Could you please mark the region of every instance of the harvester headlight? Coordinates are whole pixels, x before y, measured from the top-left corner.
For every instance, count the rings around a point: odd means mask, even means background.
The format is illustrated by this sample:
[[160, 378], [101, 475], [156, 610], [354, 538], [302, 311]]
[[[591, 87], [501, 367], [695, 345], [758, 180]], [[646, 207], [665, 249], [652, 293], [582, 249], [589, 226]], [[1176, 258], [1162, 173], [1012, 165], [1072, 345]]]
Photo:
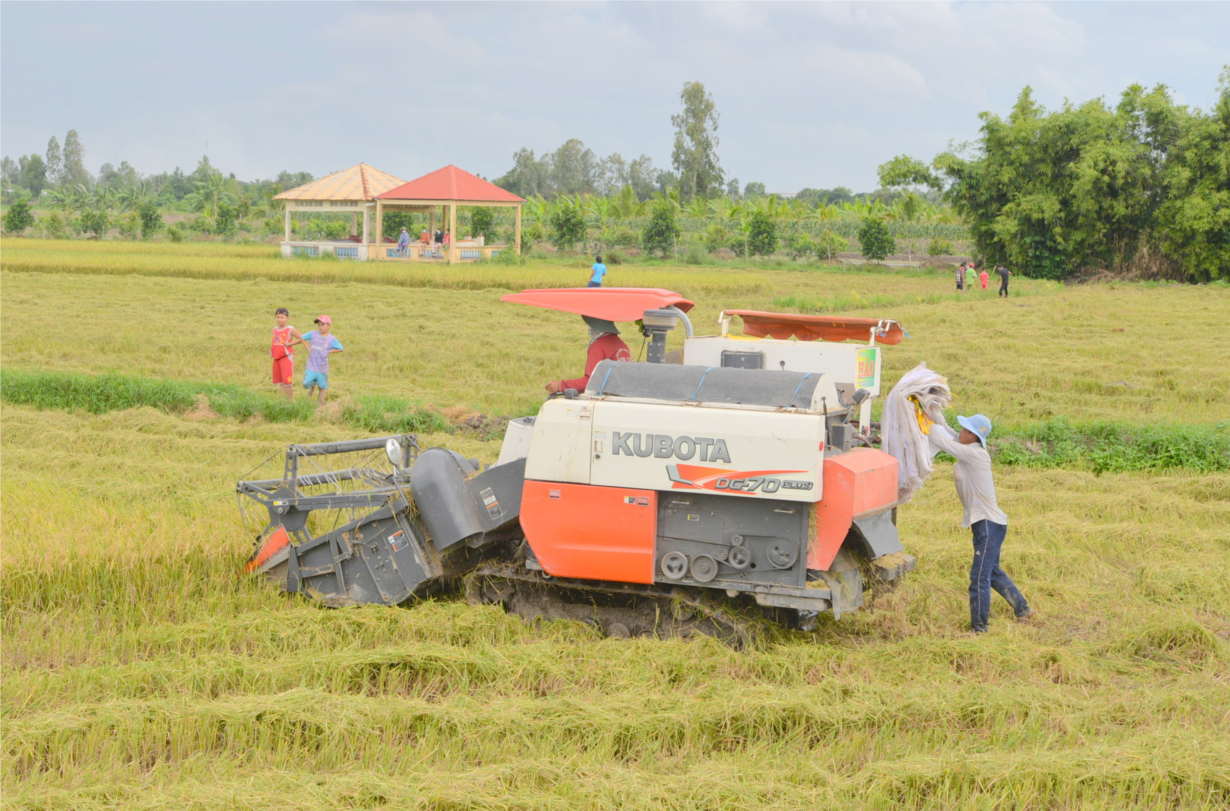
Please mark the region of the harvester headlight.
[[385, 447], [386, 455], [391, 463], [396, 469], [400, 470], [404, 463], [404, 452], [402, 447], [397, 439], [392, 437], [387, 440]]

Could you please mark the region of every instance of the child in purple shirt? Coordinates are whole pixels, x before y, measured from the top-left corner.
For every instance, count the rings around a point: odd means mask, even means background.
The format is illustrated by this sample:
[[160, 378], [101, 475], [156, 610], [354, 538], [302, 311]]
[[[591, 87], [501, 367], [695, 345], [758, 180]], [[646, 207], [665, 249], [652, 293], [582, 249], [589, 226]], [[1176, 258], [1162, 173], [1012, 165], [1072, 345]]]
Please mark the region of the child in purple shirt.
[[310, 397], [315, 389], [319, 389], [318, 404], [324, 404], [328, 387], [329, 357], [332, 353], [343, 351], [343, 347], [336, 337], [331, 335], [331, 317], [322, 314], [315, 321], [319, 328], [303, 335], [301, 340], [294, 343], [304, 343], [310, 348], [303, 383]]

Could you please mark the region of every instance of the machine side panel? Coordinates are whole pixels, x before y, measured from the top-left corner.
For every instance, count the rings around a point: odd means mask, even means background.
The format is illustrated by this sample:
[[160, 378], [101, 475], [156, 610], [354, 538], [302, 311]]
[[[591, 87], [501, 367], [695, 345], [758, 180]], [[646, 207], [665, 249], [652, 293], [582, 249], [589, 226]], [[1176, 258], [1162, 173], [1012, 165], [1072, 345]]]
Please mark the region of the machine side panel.
[[[721, 366], [723, 352], [760, 352], [764, 354], [764, 368], [800, 372], [821, 372], [832, 376], [832, 383], [851, 394], [856, 386], [866, 388], [874, 395], [880, 395], [880, 352], [868, 353], [866, 344], [765, 339], [728, 336], [698, 336], [685, 340], [683, 361], [685, 365]], [[832, 389], [825, 389], [823, 382], [817, 389], [813, 398], [813, 408], [818, 407], [821, 396], [829, 396], [828, 406], [833, 410], [839, 407]], [[859, 362], [873, 359], [875, 363], [874, 380], [868, 380], [859, 374]]]
[[526, 478], [562, 482], [590, 484], [591, 442], [593, 403], [588, 400], [557, 398], [544, 403], [533, 423], [526, 466]]
[[814, 503], [822, 494], [821, 467], [825, 429], [823, 416], [815, 413], [747, 411], [669, 404], [647, 404], [603, 400], [594, 403], [592, 481], [593, 485], [651, 488], [662, 491], [709, 493], [746, 499], [764, 499]]
[[827, 458], [824, 463], [824, 496], [814, 509], [816, 531], [809, 542], [808, 568], [823, 571], [829, 568], [846, 538], [856, 518], [891, 509], [896, 503], [898, 463], [894, 457], [874, 449], [856, 449]]
[[653, 584], [655, 540], [657, 525], [657, 493], [651, 490], [603, 487], [531, 480], [527, 479], [523, 490], [521, 508], [521, 526], [536, 558], [546, 572], [552, 576], [646, 584]]

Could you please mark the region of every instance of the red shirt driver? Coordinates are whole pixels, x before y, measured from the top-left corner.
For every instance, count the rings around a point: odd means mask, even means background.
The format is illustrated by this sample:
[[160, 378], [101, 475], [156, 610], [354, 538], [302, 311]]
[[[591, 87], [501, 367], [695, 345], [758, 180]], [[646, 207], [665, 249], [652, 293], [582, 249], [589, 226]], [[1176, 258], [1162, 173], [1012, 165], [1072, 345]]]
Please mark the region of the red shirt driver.
[[581, 316], [589, 328], [590, 340], [583, 377], [569, 380], [552, 381], [546, 385], [546, 390], [553, 394], [562, 392], [569, 388], [580, 392], [584, 390], [595, 367], [603, 360], [630, 361], [632, 357], [627, 346], [619, 336], [618, 330], [613, 322], [588, 316]]

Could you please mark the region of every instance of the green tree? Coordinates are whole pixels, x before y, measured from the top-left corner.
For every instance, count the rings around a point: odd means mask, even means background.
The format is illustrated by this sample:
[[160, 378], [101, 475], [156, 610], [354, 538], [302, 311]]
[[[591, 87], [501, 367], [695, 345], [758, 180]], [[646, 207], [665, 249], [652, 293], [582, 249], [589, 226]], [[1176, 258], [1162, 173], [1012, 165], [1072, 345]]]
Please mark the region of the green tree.
[[661, 198], [653, 204], [649, 220], [642, 231], [642, 247], [651, 254], [656, 252], [665, 257], [674, 249], [680, 234], [680, 230], [677, 221], [675, 208], [667, 198]]
[[1167, 254], [1174, 257], [1188, 277], [1195, 280], [1230, 279], [1230, 67], [1221, 73], [1217, 100], [1210, 115], [1195, 117], [1173, 143], [1163, 174], [1163, 187], [1167, 196], [1157, 211], [1157, 225], [1162, 245]]
[[703, 235], [703, 244], [708, 252], [713, 253], [722, 248], [726, 247], [730, 240], [730, 232], [724, 225], [718, 222], [714, 222], [708, 226]]
[[34, 225], [35, 221], [28, 198], [22, 197], [14, 201], [10, 206], [3, 219], [3, 228], [6, 233], [20, 235]]
[[899, 155], [878, 167], [878, 173], [881, 186], [886, 189], [911, 188], [916, 189], [922, 187], [937, 188], [941, 185], [939, 179], [927, 164], [920, 160], [904, 155]]
[[817, 252], [817, 246], [811, 236], [804, 232], [798, 232], [791, 236], [788, 242], [788, 251], [792, 261], [796, 261], [800, 259], [805, 259]]
[[700, 82], [686, 82], [680, 96], [683, 107], [682, 112], [672, 116], [671, 121], [676, 130], [672, 158], [672, 164], [678, 176], [680, 187], [685, 198], [701, 197], [706, 198], [723, 191], [723, 174], [716, 151], [719, 141], [717, 134], [719, 115], [712, 97]]
[[236, 218], [237, 212], [235, 207], [226, 202], [219, 202], [216, 207], [215, 226], [217, 233], [227, 236], [232, 236], [237, 230], [237, 223]]
[[20, 159], [19, 165], [20, 169], [21, 185], [28, 190], [32, 198], [37, 199], [46, 185], [46, 166], [42, 158], [35, 153]]
[[47, 184], [53, 187], [59, 187], [63, 182], [63, 156], [60, 145], [56, 137], [52, 136], [47, 145], [45, 162], [47, 170]]
[[94, 234], [92, 238], [97, 240], [102, 238], [108, 230], [110, 222], [110, 212], [104, 208], [88, 208], [80, 214], [80, 227], [82, 232]]
[[1023, 90], [1007, 118], [983, 112], [980, 138], [967, 149], [942, 153], [932, 164], [947, 186], [945, 195], [967, 222], [979, 253], [990, 262], [1003, 262], [1028, 275], [1062, 279], [1089, 267], [1116, 271], [1134, 269], [1153, 275], [1211, 278], [1224, 274], [1226, 234], [1227, 149], [1224, 101], [1207, 114], [1175, 104], [1168, 88], [1160, 85], [1150, 90], [1135, 84], [1124, 91], [1113, 109], [1100, 99], [1048, 112], [1035, 102], [1030, 87]]
[[484, 237], [486, 243], [492, 243], [496, 241], [498, 232], [494, 210], [489, 207], [474, 207], [469, 209], [469, 225], [470, 233], [476, 236], [480, 235]]
[[84, 166], [85, 150], [76, 130], [69, 130], [64, 143], [63, 154], [63, 169], [59, 185], [67, 185], [72, 186], [81, 185], [89, 187], [92, 181], [89, 173]]
[[236, 201], [235, 196], [230, 189], [230, 184], [221, 172], [209, 166], [206, 158], [195, 174], [199, 177], [194, 181], [195, 191], [184, 199], [193, 211], [200, 211], [208, 217], [213, 217], [221, 204], [233, 205]]
[[552, 244], [559, 249], [571, 249], [579, 242], [584, 240], [587, 232], [583, 210], [577, 199], [572, 197], [562, 196], [556, 203], [550, 217], [552, 231], [551, 238]]
[[776, 221], [768, 210], [758, 209], [751, 214], [746, 242], [748, 251], [752, 256], [770, 256], [777, 250], [778, 236], [778, 226]]
[[826, 228], [816, 237], [816, 251], [817, 255], [824, 254], [827, 259], [831, 261], [835, 254], [845, 251], [849, 248], [849, 242], [845, 238], [831, 230]]
[[863, 221], [858, 233], [859, 240], [863, 257], [870, 260], [883, 260], [896, 251], [895, 242], [887, 226], [881, 218], [868, 218]]
[[134, 209], [140, 220], [141, 234], [144, 239], [150, 239], [164, 227], [164, 221], [157, 205], [152, 201], [147, 199], [140, 202]]
[[765, 196], [766, 192], [764, 183], [758, 182], [749, 182], [745, 187], [743, 194], [744, 199], [755, 199]]

